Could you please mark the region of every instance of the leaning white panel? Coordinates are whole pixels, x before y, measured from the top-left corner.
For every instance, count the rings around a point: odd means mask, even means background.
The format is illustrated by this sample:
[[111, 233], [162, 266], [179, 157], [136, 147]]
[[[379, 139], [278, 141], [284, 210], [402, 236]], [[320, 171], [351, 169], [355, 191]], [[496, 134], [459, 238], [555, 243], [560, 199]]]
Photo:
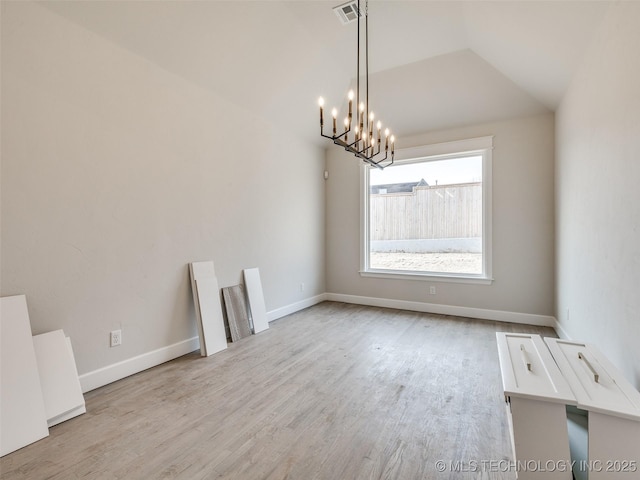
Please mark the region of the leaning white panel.
[[256, 334], [269, 328], [260, 276], [258, 268], [244, 269], [244, 277], [251, 314], [253, 321], [254, 332]]
[[0, 298], [0, 364], [0, 457], [45, 437], [49, 434], [32, 336], [25, 295]]
[[86, 412], [85, 404], [70, 343], [61, 329], [51, 332], [34, 336], [33, 341], [39, 372], [48, 425], [50, 427]]
[[227, 343], [218, 284], [214, 269], [213, 261], [195, 262], [189, 264], [193, 296], [200, 341], [201, 356], [209, 356], [227, 348]]

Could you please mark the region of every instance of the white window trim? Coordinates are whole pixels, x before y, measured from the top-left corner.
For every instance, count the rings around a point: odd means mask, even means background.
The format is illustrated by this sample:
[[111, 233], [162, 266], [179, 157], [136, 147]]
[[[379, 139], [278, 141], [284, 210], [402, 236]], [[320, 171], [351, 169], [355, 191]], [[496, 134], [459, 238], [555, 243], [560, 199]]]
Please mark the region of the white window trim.
[[407, 280], [414, 280], [480, 284], [491, 284], [493, 280], [492, 275], [492, 163], [493, 135], [462, 140], [421, 146], [396, 150], [394, 164], [412, 163], [428, 158], [435, 160], [458, 155], [483, 154], [483, 274], [451, 274], [436, 272], [412, 272], [393, 270], [379, 270], [369, 268], [369, 210], [368, 173], [372, 167], [362, 163], [360, 169], [360, 276], [366, 277]]

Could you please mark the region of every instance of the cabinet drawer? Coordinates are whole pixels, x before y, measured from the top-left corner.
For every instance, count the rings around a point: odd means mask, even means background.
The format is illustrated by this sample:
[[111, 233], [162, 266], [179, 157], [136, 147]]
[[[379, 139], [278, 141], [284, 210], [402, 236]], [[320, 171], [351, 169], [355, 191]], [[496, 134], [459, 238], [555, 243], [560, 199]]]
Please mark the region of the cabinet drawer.
[[578, 407], [590, 411], [616, 416], [633, 420], [640, 421], [640, 393], [634, 388], [596, 347], [591, 344], [548, 338], [545, 340], [554, 358], [576, 397]]
[[548, 349], [539, 335], [498, 332], [496, 335], [505, 396], [513, 396], [533, 399], [556, 403], [575, 404], [575, 398], [568, 384], [553, 359]]

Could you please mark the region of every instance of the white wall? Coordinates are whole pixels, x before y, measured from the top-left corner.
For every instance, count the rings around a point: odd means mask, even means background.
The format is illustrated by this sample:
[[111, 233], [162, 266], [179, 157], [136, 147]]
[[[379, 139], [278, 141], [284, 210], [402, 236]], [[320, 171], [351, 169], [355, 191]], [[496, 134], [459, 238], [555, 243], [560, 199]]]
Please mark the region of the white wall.
[[[359, 218], [360, 212], [359, 161], [338, 148], [329, 148], [327, 166], [330, 176], [327, 182], [327, 292], [368, 297], [378, 297], [407, 301], [548, 316], [553, 315], [554, 300], [554, 242], [553, 197], [554, 119], [552, 113], [536, 116], [436, 132], [398, 140], [402, 148], [490, 135], [494, 135], [493, 166], [493, 276], [495, 280], [492, 285], [478, 285], [371, 278], [364, 278], [359, 275]], [[429, 285], [437, 285], [437, 295], [429, 295]]]
[[640, 2], [620, 2], [611, 7], [557, 112], [557, 154], [556, 178], [557, 216], [557, 317], [566, 334], [577, 340], [594, 342], [625, 374], [636, 387], [640, 387], [640, 45]]
[[[80, 375], [197, 336], [187, 266], [189, 261], [214, 259], [221, 287], [240, 283], [242, 268], [260, 267], [267, 310], [277, 309], [324, 292], [324, 152], [319, 148], [277, 135], [274, 127], [231, 102], [182, 79], [33, 3], [2, 2], [2, 295], [26, 293], [34, 334], [61, 328], [71, 337]], [[123, 346], [108, 348], [109, 330], [123, 330]]]

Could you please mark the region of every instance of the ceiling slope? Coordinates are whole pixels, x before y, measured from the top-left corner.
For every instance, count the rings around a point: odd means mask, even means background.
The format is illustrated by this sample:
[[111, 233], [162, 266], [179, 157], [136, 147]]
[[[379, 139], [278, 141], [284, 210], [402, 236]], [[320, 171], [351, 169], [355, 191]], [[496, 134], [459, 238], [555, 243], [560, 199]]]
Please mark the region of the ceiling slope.
[[[404, 1], [370, 1], [370, 51], [372, 103], [399, 136], [438, 129], [555, 110], [584, 51], [610, 2], [563, 1], [545, 2], [498, 2]], [[338, 1], [170, 1], [136, 2], [103, 1], [83, 2], [49, 1], [40, 4], [51, 10], [175, 74], [318, 144], [317, 96], [323, 95], [330, 104], [343, 102], [355, 75], [355, 24], [343, 26], [331, 9]]]

